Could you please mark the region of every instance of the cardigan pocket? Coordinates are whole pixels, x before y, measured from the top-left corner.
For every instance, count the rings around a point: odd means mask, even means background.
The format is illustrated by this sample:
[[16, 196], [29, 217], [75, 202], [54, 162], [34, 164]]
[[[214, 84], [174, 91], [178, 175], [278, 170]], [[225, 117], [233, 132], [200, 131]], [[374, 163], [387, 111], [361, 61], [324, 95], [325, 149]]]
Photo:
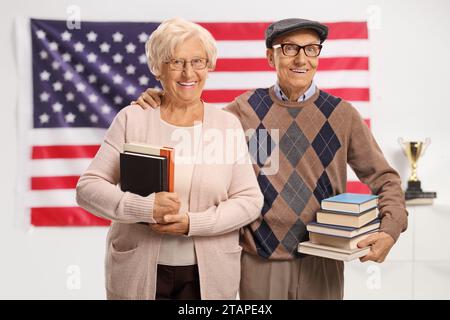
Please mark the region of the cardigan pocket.
[[128, 299], [133, 299], [143, 295], [143, 286], [146, 267], [145, 262], [139, 254], [137, 246], [131, 247], [120, 247], [115, 240], [110, 243], [106, 271], [107, 289], [115, 295]]
[[241, 257], [242, 247], [238, 245], [238, 246], [231, 250], [223, 251], [222, 250], [222, 254], [225, 258], [227, 262], [222, 265], [221, 272], [225, 277], [227, 285], [223, 287], [228, 290], [224, 290], [222, 298], [225, 299], [235, 299], [239, 288], [240, 281]]
[[119, 257], [133, 252], [137, 250], [137, 245], [121, 244], [116, 240], [112, 240], [114, 241], [111, 241], [111, 251], [112, 255], [114, 255], [119, 258]]
[[243, 248], [239, 245], [237, 245], [237, 247], [230, 249], [222, 250], [223, 253], [228, 254], [241, 253], [241, 252]]

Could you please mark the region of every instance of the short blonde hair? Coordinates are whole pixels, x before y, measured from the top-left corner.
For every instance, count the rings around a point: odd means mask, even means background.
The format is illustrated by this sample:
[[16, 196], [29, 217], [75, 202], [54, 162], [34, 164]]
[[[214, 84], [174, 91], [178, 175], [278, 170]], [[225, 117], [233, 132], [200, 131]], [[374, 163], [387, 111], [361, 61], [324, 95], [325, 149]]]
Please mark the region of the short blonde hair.
[[151, 72], [157, 77], [161, 75], [162, 64], [169, 59], [173, 57], [173, 53], [177, 45], [181, 44], [185, 40], [190, 37], [197, 37], [204, 45], [208, 61], [208, 67], [211, 71], [215, 68], [217, 57], [217, 51], [216, 42], [210, 32], [201, 26], [192, 22], [179, 18], [175, 18], [173, 19], [165, 20], [151, 35], [146, 43], [145, 47], [148, 65]]

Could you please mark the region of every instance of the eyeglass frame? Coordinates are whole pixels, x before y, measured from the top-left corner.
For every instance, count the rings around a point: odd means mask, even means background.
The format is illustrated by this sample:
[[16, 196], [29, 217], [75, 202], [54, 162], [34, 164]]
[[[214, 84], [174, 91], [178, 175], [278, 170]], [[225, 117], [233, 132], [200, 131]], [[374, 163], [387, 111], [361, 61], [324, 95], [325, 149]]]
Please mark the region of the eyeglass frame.
[[[283, 43], [281, 44], [277, 44], [272, 46], [273, 49], [281, 48], [283, 53], [283, 55], [290, 57], [294, 57], [298, 55], [302, 49], [305, 54], [305, 56], [310, 57], [318, 57], [320, 54], [323, 47], [322, 44], [318, 44], [314, 43], [312, 44], [308, 44], [304, 46], [299, 45], [294, 43]], [[296, 54], [294, 55], [287, 55], [284, 50], [284, 47], [287, 45], [294, 45], [298, 47], [299, 48]], [[319, 51], [317, 55], [315, 56], [311, 56], [306, 53], [305, 48], [309, 46], [317, 46], [319, 47]]]
[[[208, 67], [209, 59], [205, 58], [195, 58], [190, 60], [186, 60], [181, 58], [180, 59], [172, 58], [167, 61], [164, 61], [164, 63], [169, 65], [174, 71], [184, 71], [188, 62], [191, 66], [193, 70], [203, 70]], [[192, 61], [195, 60], [203, 60], [205, 61], [205, 65], [203, 68], [199, 68], [199, 69], [194, 67]], [[173, 68], [173, 64], [170, 62], [180, 60], [184, 61], [182, 69], [177, 69]]]

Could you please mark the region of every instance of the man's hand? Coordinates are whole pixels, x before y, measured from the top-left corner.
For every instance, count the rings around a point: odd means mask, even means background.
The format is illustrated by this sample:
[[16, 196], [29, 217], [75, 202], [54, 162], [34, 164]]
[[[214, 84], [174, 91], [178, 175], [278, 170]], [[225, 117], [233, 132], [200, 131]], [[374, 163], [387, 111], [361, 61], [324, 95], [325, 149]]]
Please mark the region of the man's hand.
[[164, 91], [162, 91], [157, 89], [149, 88], [147, 90], [142, 93], [136, 101], [132, 101], [131, 104], [140, 106], [144, 109], [151, 108], [156, 108], [160, 106], [162, 102], [164, 94]]
[[376, 232], [365, 239], [361, 241], [357, 244], [359, 248], [362, 248], [370, 246], [371, 248], [370, 252], [365, 256], [360, 258], [360, 262], [373, 261], [380, 263], [384, 261], [395, 242], [393, 238], [388, 234], [384, 232]]
[[177, 235], [187, 235], [189, 228], [189, 218], [186, 212], [185, 214], [169, 215], [164, 216], [164, 224], [150, 224], [151, 229], [156, 232]]
[[177, 215], [180, 209], [180, 201], [176, 193], [163, 192], [159, 192], [155, 194], [155, 198], [153, 208], [153, 217], [156, 222], [164, 224], [170, 222], [165, 222], [165, 218], [169, 215]]

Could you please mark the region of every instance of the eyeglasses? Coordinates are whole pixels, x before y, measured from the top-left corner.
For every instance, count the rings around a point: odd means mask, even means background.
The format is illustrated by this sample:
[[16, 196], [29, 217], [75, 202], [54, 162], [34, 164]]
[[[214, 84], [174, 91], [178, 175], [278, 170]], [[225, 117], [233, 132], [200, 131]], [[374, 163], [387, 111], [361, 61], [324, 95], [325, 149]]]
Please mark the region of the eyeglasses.
[[185, 69], [186, 63], [190, 63], [193, 69], [198, 70], [202, 70], [206, 68], [208, 61], [208, 59], [204, 58], [195, 58], [193, 59], [188, 61], [183, 59], [170, 59], [164, 63], [169, 64], [169, 65], [172, 70], [181, 71]]
[[315, 57], [319, 56], [322, 48], [322, 45], [318, 44], [310, 44], [303, 46], [301, 46], [296, 44], [288, 43], [285, 43], [281, 44], [277, 44], [272, 47], [275, 49], [282, 47], [282, 51], [285, 56], [293, 57], [298, 55], [302, 48], [306, 56], [311, 57]]

